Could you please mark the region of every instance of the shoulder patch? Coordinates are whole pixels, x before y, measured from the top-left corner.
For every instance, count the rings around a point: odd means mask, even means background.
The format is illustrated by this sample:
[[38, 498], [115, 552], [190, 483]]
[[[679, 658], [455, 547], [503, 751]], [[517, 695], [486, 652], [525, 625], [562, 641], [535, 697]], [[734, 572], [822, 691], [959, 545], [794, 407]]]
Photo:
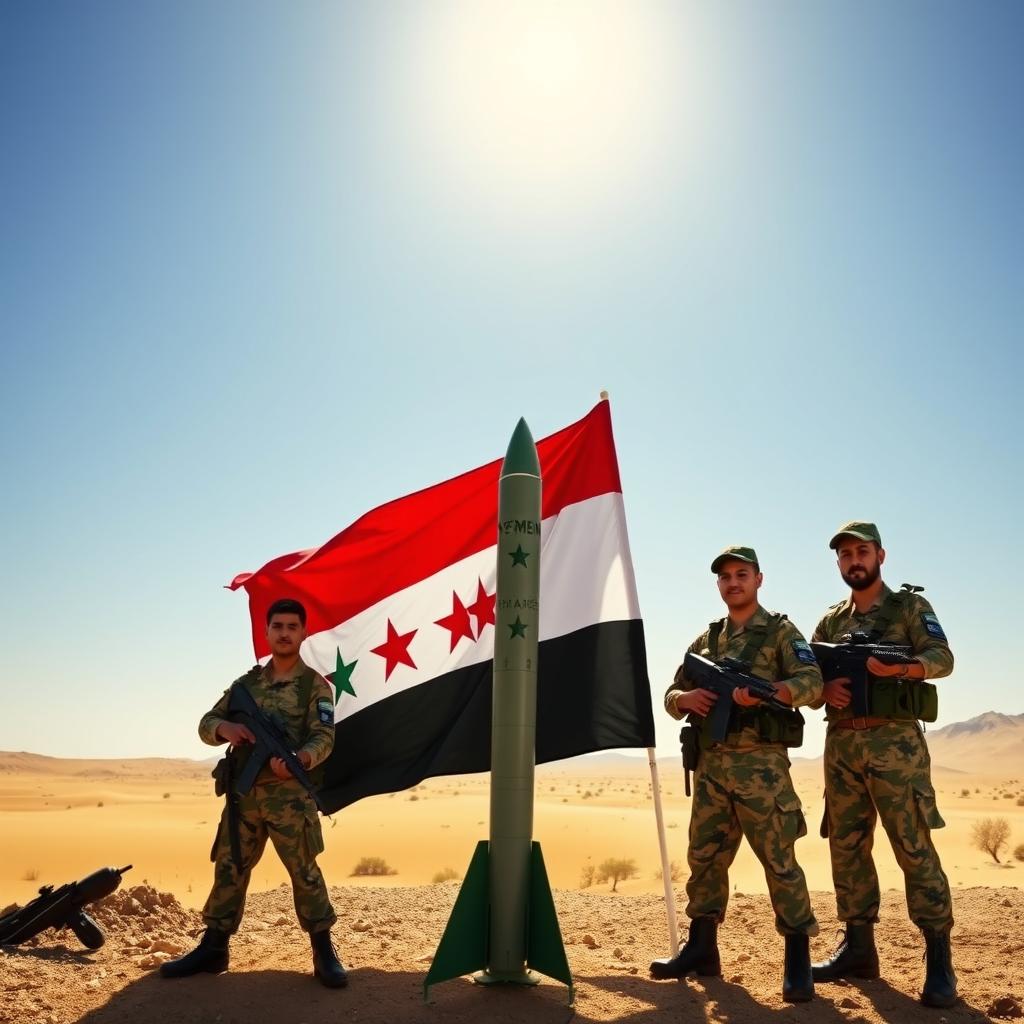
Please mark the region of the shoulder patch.
[[931, 636], [946, 642], [947, 638], [936, 616], [931, 613], [922, 613], [921, 618], [926, 632]]
[[816, 658], [810, 645], [804, 639], [795, 639], [791, 641], [791, 646], [795, 655], [799, 661], [805, 664], [816, 664]]
[[332, 701], [324, 699], [317, 700], [317, 710], [319, 720], [324, 723], [329, 723], [333, 721], [334, 717], [334, 706]]

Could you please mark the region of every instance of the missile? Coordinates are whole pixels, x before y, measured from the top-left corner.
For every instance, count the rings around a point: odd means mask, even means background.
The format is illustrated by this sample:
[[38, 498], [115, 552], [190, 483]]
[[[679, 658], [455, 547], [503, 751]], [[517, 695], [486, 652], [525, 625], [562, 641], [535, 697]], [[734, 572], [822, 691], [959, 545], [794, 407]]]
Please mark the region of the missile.
[[534, 777], [540, 605], [541, 517], [541, 471], [536, 446], [524, 419], [519, 420], [509, 444], [498, 482], [497, 573], [493, 672], [489, 841], [479, 842], [424, 984], [425, 997], [432, 984], [479, 970], [473, 981], [487, 985], [497, 983], [536, 985], [541, 973], [566, 983], [573, 1002], [573, 985], [539, 842], [533, 842]]

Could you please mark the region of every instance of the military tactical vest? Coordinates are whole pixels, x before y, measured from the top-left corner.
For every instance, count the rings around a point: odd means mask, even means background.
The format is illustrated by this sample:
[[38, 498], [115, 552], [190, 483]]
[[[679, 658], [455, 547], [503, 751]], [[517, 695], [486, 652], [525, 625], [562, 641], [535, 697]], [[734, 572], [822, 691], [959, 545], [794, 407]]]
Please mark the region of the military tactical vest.
[[[870, 716], [898, 721], [920, 721], [930, 723], [937, 721], [938, 699], [935, 685], [924, 680], [870, 677], [868, 703]], [[872, 642], [881, 642], [898, 618], [904, 604], [912, 594], [921, 589], [904, 583], [899, 591], [890, 591], [875, 615], [868, 636]], [[849, 709], [841, 709], [826, 705], [826, 721], [844, 720], [850, 718]]]
[[[796, 708], [785, 712], [763, 705], [747, 708], [735, 704], [730, 717], [729, 736], [749, 727], [755, 728], [761, 742], [796, 747], [802, 746], [804, 719]], [[746, 626], [747, 639], [736, 660], [751, 666], [762, 651], [769, 653], [769, 658], [773, 663], [777, 635], [780, 625], [787, 617], [781, 613], [770, 613], [767, 625]], [[719, 643], [727, 619], [721, 619], [711, 624], [708, 637], [709, 657], [714, 661], [719, 661]], [[709, 749], [712, 743], [710, 732], [710, 715], [702, 720], [700, 741], [702, 749]]]
[[[316, 681], [316, 672], [307, 666], [298, 678], [298, 705], [307, 709], [305, 723], [306, 736], [287, 736], [294, 752], [300, 748], [308, 735], [310, 725], [308, 709]], [[233, 769], [236, 776], [241, 773], [253, 749], [249, 743], [232, 749]], [[256, 681], [264, 667], [258, 664], [234, 684], [248, 686]], [[307, 773], [318, 788], [321, 784], [323, 772], [321, 765]], [[264, 774], [262, 769], [260, 775]]]

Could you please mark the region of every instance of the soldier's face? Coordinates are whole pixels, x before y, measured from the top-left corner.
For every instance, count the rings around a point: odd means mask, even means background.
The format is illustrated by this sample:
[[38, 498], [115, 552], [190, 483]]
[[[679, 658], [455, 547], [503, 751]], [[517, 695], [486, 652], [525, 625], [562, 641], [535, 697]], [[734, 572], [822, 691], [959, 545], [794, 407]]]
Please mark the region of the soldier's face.
[[298, 654], [299, 647], [306, 635], [306, 631], [297, 614], [291, 613], [275, 613], [267, 627], [267, 637], [272, 653], [283, 656]]
[[756, 602], [758, 590], [763, 580], [763, 574], [755, 571], [752, 564], [738, 560], [725, 562], [721, 567], [717, 577], [718, 587], [723, 600], [729, 608], [744, 608]]
[[863, 590], [875, 583], [880, 578], [880, 569], [885, 557], [885, 551], [871, 542], [859, 541], [854, 538], [841, 540], [837, 550], [837, 563], [844, 582], [854, 590]]

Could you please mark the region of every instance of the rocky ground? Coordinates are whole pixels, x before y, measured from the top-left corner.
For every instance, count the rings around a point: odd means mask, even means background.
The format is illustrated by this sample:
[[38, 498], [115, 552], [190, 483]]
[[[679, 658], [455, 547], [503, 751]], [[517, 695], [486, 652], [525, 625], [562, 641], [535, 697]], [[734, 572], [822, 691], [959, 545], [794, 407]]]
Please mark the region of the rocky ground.
[[[958, 889], [953, 947], [963, 1000], [951, 1010], [927, 1010], [916, 1002], [923, 970], [920, 935], [908, 923], [901, 893], [887, 892], [878, 934], [884, 976], [877, 981], [821, 986], [813, 1003], [788, 1007], [780, 997], [782, 939], [775, 934], [767, 897], [735, 895], [720, 935], [724, 978], [654, 983], [646, 975], [650, 958], [666, 954], [666, 928], [662, 901], [653, 896], [557, 891], [556, 902], [576, 989], [576, 1006], [568, 1007], [566, 987], [545, 980], [537, 989], [482, 988], [463, 978], [436, 986], [424, 1004], [422, 982], [459, 887], [449, 884], [412, 888], [334, 888], [331, 893], [340, 918], [334, 936], [351, 978], [347, 990], [329, 991], [312, 980], [308, 942], [295, 923], [290, 891], [284, 887], [251, 896], [242, 928], [232, 943], [230, 973], [173, 981], [161, 980], [154, 968], [190, 947], [201, 924], [198, 914], [148, 885], [126, 886], [92, 909], [108, 939], [99, 951], [84, 950], [70, 931], [45, 933], [28, 945], [0, 947], [0, 1023], [5, 1024], [65, 1024], [78, 1021], [125, 1024], [141, 1022], [236, 1024], [252, 1021], [309, 1024], [327, 1018], [358, 1022], [511, 1022], [626, 1021], [685, 1020], [809, 1022], [928, 1022], [936, 1024], [1021, 1017], [1024, 988], [1024, 891], [1013, 888]], [[820, 958], [831, 950], [835, 926], [831, 895], [813, 895], [823, 934], [812, 942], [812, 954]]]

